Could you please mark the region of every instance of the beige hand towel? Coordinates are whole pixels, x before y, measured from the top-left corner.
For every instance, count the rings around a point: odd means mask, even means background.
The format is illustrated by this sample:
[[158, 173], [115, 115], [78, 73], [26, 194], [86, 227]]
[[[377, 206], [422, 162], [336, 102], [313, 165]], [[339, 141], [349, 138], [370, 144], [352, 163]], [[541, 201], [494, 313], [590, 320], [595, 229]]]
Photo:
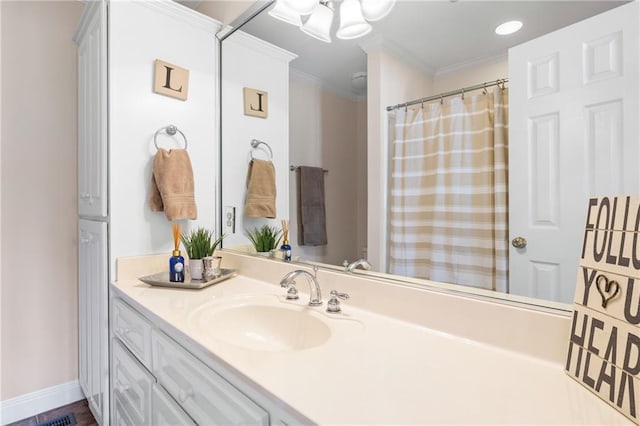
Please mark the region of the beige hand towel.
[[251, 217], [276, 218], [276, 208], [275, 204], [276, 198], [275, 168], [270, 161], [254, 159], [250, 162], [247, 177], [247, 189], [244, 213], [245, 217]]
[[150, 206], [152, 211], [164, 211], [166, 216], [169, 221], [184, 219], [197, 219], [197, 209], [194, 196], [194, 182], [191, 162], [186, 150], [182, 149], [174, 149], [169, 151], [159, 148], [154, 158], [151, 185]]

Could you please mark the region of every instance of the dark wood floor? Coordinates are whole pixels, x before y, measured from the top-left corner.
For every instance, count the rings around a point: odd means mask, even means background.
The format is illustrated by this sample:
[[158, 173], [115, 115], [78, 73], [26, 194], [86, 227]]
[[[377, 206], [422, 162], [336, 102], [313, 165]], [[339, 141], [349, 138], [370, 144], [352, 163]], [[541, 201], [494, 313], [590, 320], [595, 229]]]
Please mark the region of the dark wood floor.
[[76, 419], [77, 425], [82, 426], [98, 426], [88, 406], [86, 399], [54, 409], [20, 421], [7, 425], [8, 426], [32, 426], [49, 421], [68, 414], [73, 413]]

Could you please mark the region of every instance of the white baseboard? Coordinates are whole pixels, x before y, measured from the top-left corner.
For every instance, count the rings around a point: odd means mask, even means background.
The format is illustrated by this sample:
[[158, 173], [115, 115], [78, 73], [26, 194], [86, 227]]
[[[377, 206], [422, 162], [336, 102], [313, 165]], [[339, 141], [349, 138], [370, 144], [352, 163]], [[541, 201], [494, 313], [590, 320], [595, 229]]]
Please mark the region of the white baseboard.
[[0, 402], [0, 424], [3, 425], [21, 420], [38, 414], [47, 411], [84, 399], [84, 396], [78, 381], [76, 380], [15, 397]]

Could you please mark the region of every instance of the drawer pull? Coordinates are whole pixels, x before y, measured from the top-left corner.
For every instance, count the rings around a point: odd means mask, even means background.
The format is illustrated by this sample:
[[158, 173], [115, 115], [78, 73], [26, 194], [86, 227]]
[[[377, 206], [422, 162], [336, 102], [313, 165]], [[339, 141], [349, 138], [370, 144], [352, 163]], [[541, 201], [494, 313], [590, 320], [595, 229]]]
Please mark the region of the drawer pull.
[[191, 388], [187, 390], [181, 389], [178, 396], [179, 402], [182, 403], [186, 402], [189, 398], [193, 397], [194, 394], [193, 389], [192, 390]]

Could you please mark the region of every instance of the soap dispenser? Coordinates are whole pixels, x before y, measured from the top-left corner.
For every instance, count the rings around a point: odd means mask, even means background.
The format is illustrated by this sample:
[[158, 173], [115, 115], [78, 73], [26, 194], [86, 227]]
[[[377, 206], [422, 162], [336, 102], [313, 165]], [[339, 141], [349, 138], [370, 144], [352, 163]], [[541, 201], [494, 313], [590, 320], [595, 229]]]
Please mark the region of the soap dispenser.
[[283, 236], [283, 243], [280, 249], [282, 252], [284, 261], [290, 262], [292, 258], [291, 254], [292, 250], [288, 240], [289, 224], [289, 220], [281, 220]]
[[184, 264], [184, 259], [181, 255], [179, 248], [180, 236], [180, 228], [179, 224], [173, 224], [173, 228], [174, 248], [172, 255], [169, 260], [169, 282], [184, 282], [185, 277]]

